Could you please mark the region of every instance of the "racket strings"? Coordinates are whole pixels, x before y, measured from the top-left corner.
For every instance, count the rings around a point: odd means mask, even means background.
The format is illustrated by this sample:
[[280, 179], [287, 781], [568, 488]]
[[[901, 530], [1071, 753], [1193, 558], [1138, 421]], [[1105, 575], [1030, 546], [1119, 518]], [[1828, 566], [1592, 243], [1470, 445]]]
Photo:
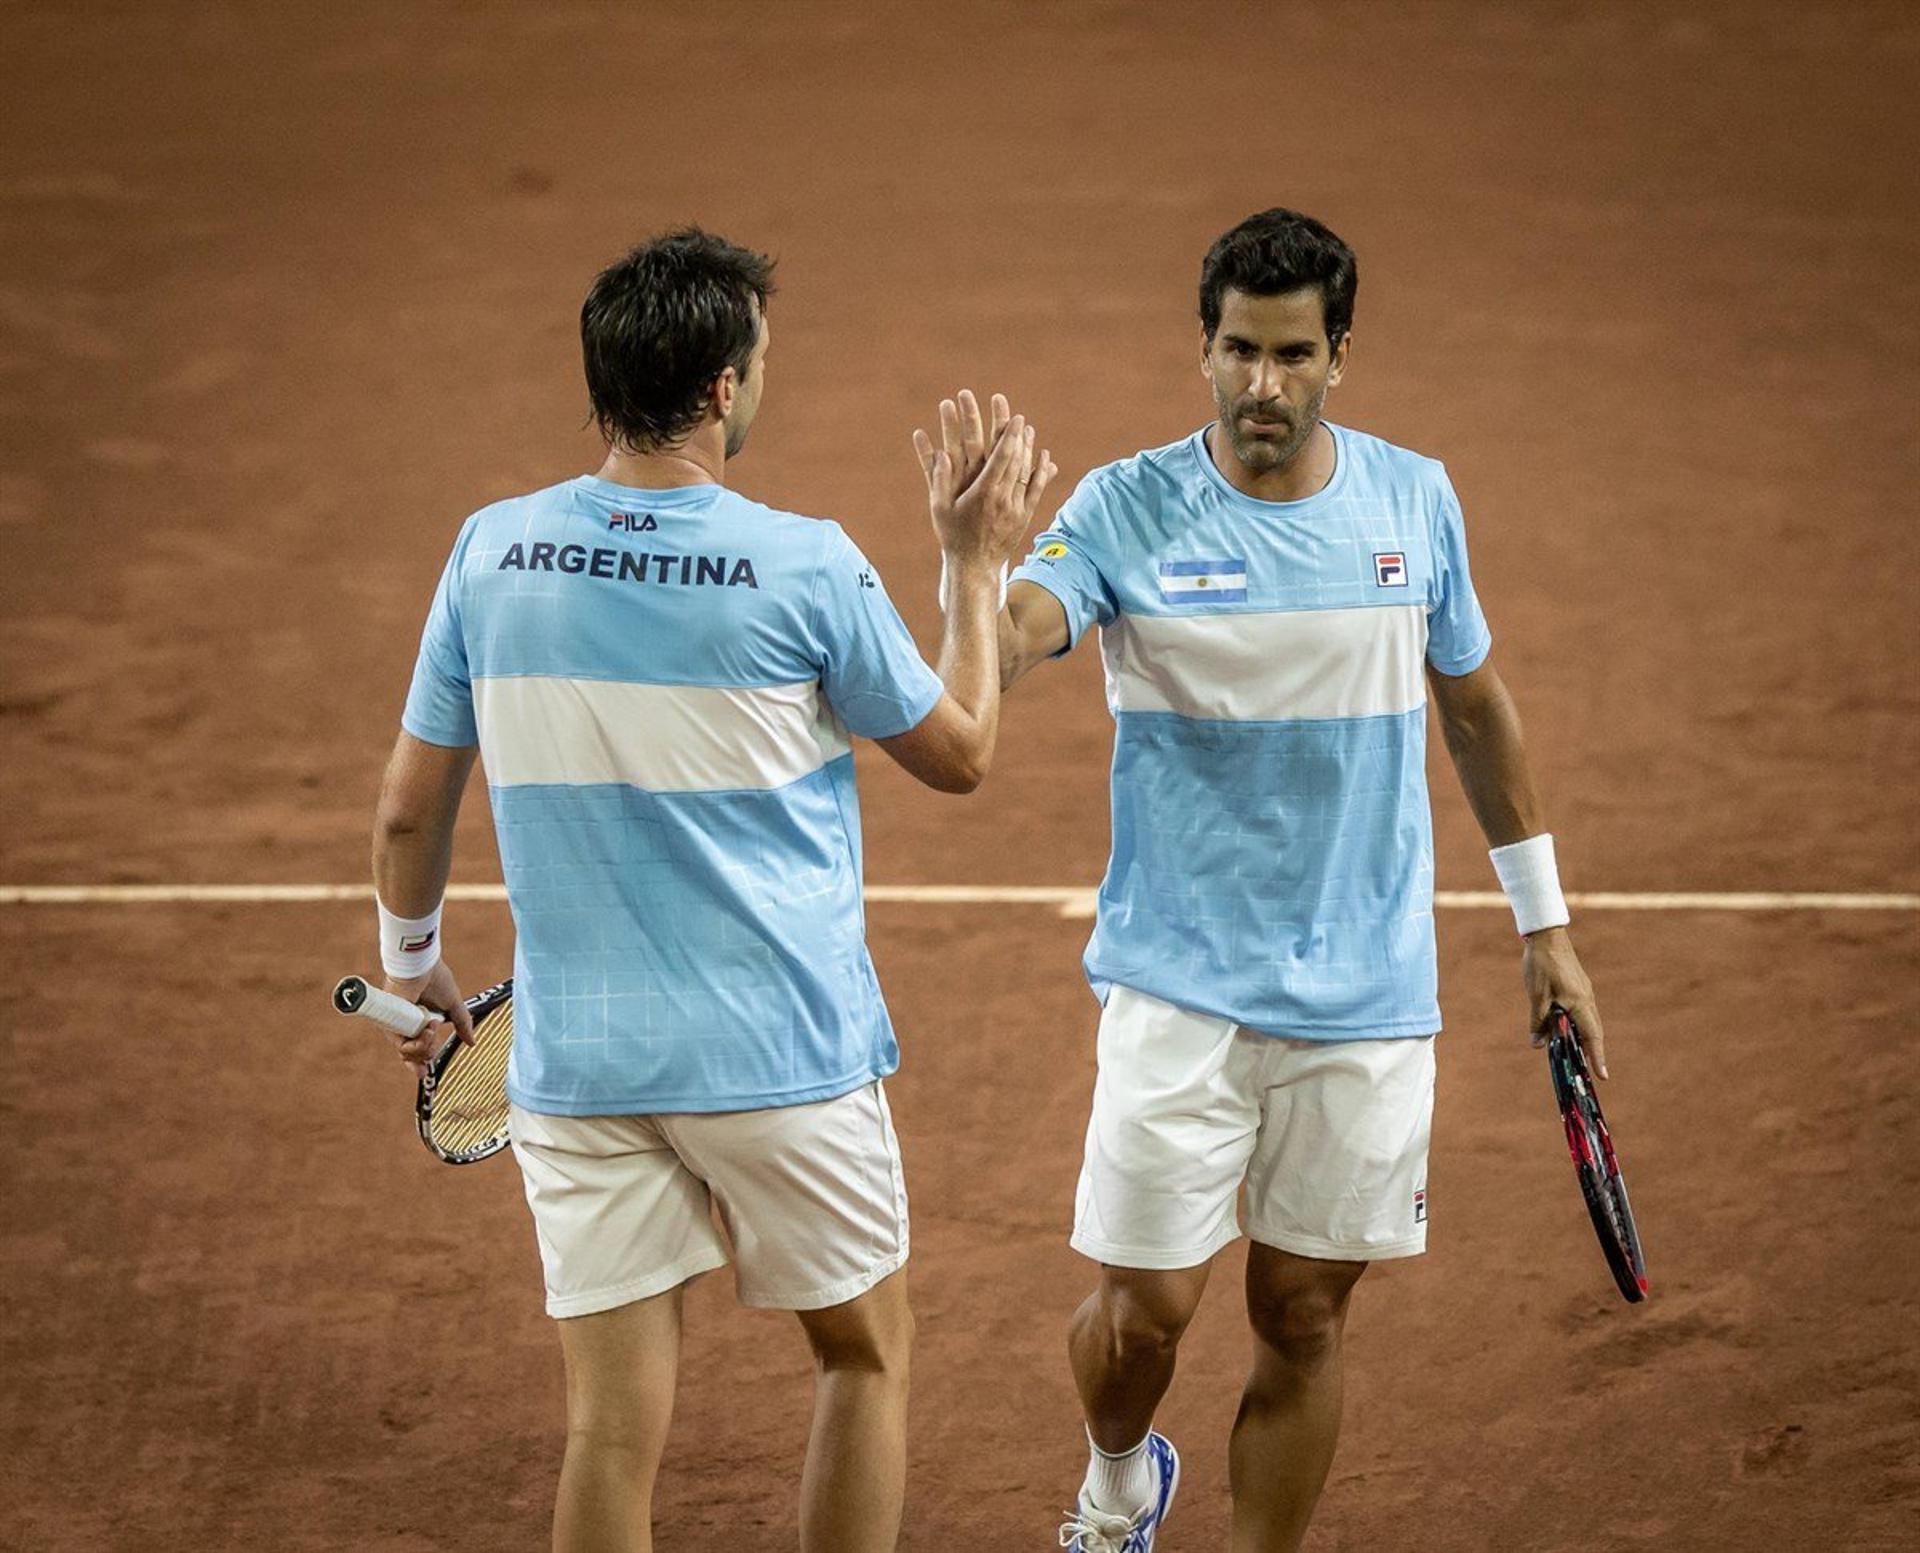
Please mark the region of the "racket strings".
[[477, 1021], [473, 1039], [457, 1046], [433, 1090], [427, 1116], [429, 1140], [436, 1148], [450, 1155], [463, 1155], [496, 1143], [506, 1133], [508, 1110], [505, 1083], [513, 1037], [512, 1004], [509, 1000]]

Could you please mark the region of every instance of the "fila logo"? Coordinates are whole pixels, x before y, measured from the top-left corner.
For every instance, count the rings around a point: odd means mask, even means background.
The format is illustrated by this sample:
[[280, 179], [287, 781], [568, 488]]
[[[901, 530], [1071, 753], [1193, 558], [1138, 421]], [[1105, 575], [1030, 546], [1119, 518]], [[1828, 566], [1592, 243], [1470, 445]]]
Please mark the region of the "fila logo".
[[1424, 1223], [1427, 1219], [1427, 1191], [1423, 1188], [1414, 1192], [1413, 1197], [1414, 1219], [1415, 1223]]
[[1373, 558], [1377, 586], [1384, 587], [1406, 587], [1408, 583], [1404, 554], [1399, 552], [1374, 553]]
[[660, 527], [655, 517], [651, 513], [636, 515], [621, 513], [613, 513], [609, 519], [609, 526], [611, 530], [633, 533], [654, 532]]

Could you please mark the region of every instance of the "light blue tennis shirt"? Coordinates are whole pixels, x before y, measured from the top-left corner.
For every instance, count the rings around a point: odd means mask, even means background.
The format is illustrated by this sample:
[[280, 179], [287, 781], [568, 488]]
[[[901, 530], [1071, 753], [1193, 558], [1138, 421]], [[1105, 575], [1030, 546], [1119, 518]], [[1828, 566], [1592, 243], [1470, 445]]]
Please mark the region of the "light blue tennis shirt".
[[1111, 783], [1112, 853], [1084, 966], [1099, 995], [1115, 983], [1270, 1034], [1317, 1039], [1416, 1036], [1439, 1031], [1423, 664], [1460, 676], [1483, 663], [1492, 641], [1470, 581], [1461, 509], [1441, 464], [1370, 436], [1329, 424], [1338, 457], [1329, 485], [1303, 501], [1273, 504], [1238, 493], [1216, 469], [1201, 433], [1091, 472], [1014, 576], [1043, 586], [1065, 606], [1071, 644], [1097, 622], [1116, 734]]
[[899, 1052], [864, 938], [860, 821], [848, 733], [881, 739], [913, 728], [942, 694], [870, 564], [837, 524], [775, 511], [714, 485], [648, 491], [585, 477], [480, 510], [462, 528], [432, 605], [402, 723], [418, 739], [448, 747], [479, 743], [515, 927], [516, 1037], [506, 1086], [515, 1103], [538, 1112], [578, 1115], [757, 1109], [831, 1098], [894, 1071]]

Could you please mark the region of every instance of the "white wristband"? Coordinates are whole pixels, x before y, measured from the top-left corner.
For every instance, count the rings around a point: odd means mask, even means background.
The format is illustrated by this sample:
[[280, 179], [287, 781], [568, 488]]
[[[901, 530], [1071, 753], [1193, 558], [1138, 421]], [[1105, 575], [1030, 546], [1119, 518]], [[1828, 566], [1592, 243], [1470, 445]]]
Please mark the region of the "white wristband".
[[[938, 590], [938, 601], [943, 612], [949, 607], [948, 563], [944, 552], [941, 561], [941, 569]], [[1009, 584], [1010, 563], [1002, 562], [999, 571], [999, 592], [997, 609], [1005, 609]]]
[[1544, 833], [1516, 843], [1492, 849], [1490, 854], [1497, 876], [1513, 910], [1518, 931], [1524, 936], [1543, 929], [1567, 925], [1570, 917], [1559, 880], [1552, 834]]
[[415, 979], [430, 972], [441, 958], [440, 926], [443, 906], [437, 906], [425, 917], [409, 919], [395, 916], [376, 897], [382, 966], [387, 976], [394, 980]]

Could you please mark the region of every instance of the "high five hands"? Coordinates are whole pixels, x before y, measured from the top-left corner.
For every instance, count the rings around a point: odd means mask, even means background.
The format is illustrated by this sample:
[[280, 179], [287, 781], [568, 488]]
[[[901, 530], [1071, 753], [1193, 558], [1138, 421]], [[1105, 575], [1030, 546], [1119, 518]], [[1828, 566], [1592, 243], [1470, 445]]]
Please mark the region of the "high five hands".
[[1023, 417], [1013, 415], [1005, 395], [995, 394], [991, 401], [991, 430], [984, 422], [978, 400], [969, 389], [939, 404], [940, 446], [924, 430], [916, 429], [912, 438], [927, 482], [931, 519], [944, 554], [959, 562], [998, 565], [1008, 560], [1022, 541], [1037, 512], [1042, 494], [1058, 470], [1046, 448], [1035, 450], [1035, 430]]

